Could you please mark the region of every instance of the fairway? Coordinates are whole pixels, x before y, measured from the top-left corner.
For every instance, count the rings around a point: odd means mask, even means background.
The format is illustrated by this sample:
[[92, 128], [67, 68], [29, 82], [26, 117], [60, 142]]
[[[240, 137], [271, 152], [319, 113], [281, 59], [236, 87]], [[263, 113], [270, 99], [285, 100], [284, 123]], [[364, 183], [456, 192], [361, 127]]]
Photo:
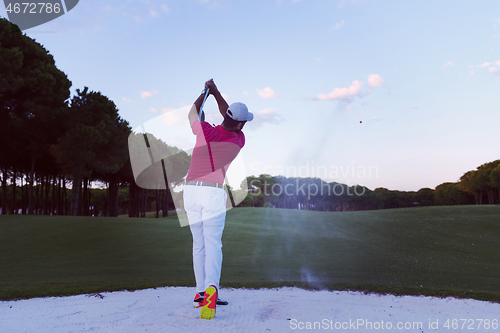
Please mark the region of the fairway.
[[[400, 294], [450, 295], [500, 301], [500, 245], [500, 205], [417, 208], [337, 213], [261, 208], [237, 208], [228, 212], [223, 240], [223, 261], [221, 287], [256, 287], [297, 286], [316, 289], [348, 289]], [[48, 216], [10, 216], [0, 216], [0, 299], [10, 299], [168, 286], [194, 286], [191, 255], [191, 236], [188, 227], [181, 228], [175, 217], [159, 219], [95, 218]]]

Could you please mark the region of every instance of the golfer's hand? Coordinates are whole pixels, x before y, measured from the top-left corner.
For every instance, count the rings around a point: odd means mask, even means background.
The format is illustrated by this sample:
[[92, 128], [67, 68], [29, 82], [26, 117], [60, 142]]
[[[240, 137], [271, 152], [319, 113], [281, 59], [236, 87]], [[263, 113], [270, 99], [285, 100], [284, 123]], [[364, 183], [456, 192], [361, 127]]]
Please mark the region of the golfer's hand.
[[218, 89], [213, 80], [210, 80], [205, 82], [205, 87], [208, 88], [209, 88], [209, 94], [214, 95], [217, 91], [218, 93]]

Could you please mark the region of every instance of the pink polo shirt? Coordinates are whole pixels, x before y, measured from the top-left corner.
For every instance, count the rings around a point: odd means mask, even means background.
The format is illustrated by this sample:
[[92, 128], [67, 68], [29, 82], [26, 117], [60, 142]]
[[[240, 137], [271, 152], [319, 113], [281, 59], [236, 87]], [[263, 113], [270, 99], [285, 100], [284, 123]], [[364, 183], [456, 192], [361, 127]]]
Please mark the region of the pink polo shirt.
[[199, 122], [197, 119], [192, 126], [192, 130], [196, 137], [196, 143], [193, 152], [190, 166], [187, 177], [187, 181], [196, 181], [215, 182], [220, 184], [224, 183], [225, 174], [231, 163], [245, 144], [245, 137], [243, 132], [230, 132], [224, 129], [220, 125], [213, 126], [206, 122]]

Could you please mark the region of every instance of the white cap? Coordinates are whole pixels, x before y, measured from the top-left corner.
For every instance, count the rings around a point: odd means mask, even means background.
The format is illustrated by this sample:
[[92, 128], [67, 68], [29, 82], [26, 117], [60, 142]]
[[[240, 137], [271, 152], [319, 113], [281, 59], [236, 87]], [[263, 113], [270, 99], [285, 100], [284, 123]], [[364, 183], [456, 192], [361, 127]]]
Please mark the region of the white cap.
[[239, 121], [249, 121], [253, 120], [254, 116], [253, 114], [249, 112], [247, 106], [244, 104], [240, 102], [235, 102], [230, 105], [226, 113], [228, 116], [234, 120]]

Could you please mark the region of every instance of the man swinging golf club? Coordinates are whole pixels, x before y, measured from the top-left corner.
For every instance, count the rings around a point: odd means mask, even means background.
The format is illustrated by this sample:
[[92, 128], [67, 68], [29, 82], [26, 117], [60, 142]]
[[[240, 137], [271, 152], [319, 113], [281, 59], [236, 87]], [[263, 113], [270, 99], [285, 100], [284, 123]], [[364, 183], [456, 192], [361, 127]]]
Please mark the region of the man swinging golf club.
[[[243, 103], [234, 103], [229, 106], [217, 88], [212, 79], [205, 83], [205, 88], [195, 102], [190, 111], [188, 116], [193, 134], [196, 135], [196, 143], [194, 148], [183, 194], [184, 203], [193, 239], [193, 264], [196, 283], [196, 295], [194, 301], [194, 307], [201, 307], [200, 318], [205, 319], [214, 319], [217, 304], [222, 305], [228, 303], [218, 299], [218, 294], [222, 260], [222, 246], [221, 239], [225, 223], [227, 194], [223, 187], [226, 171], [245, 143], [245, 136], [241, 130], [246, 122], [253, 120], [253, 115]], [[224, 118], [220, 125], [214, 126], [204, 121], [203, 106], [208, 95], [214, 95], [221, 114]]]

